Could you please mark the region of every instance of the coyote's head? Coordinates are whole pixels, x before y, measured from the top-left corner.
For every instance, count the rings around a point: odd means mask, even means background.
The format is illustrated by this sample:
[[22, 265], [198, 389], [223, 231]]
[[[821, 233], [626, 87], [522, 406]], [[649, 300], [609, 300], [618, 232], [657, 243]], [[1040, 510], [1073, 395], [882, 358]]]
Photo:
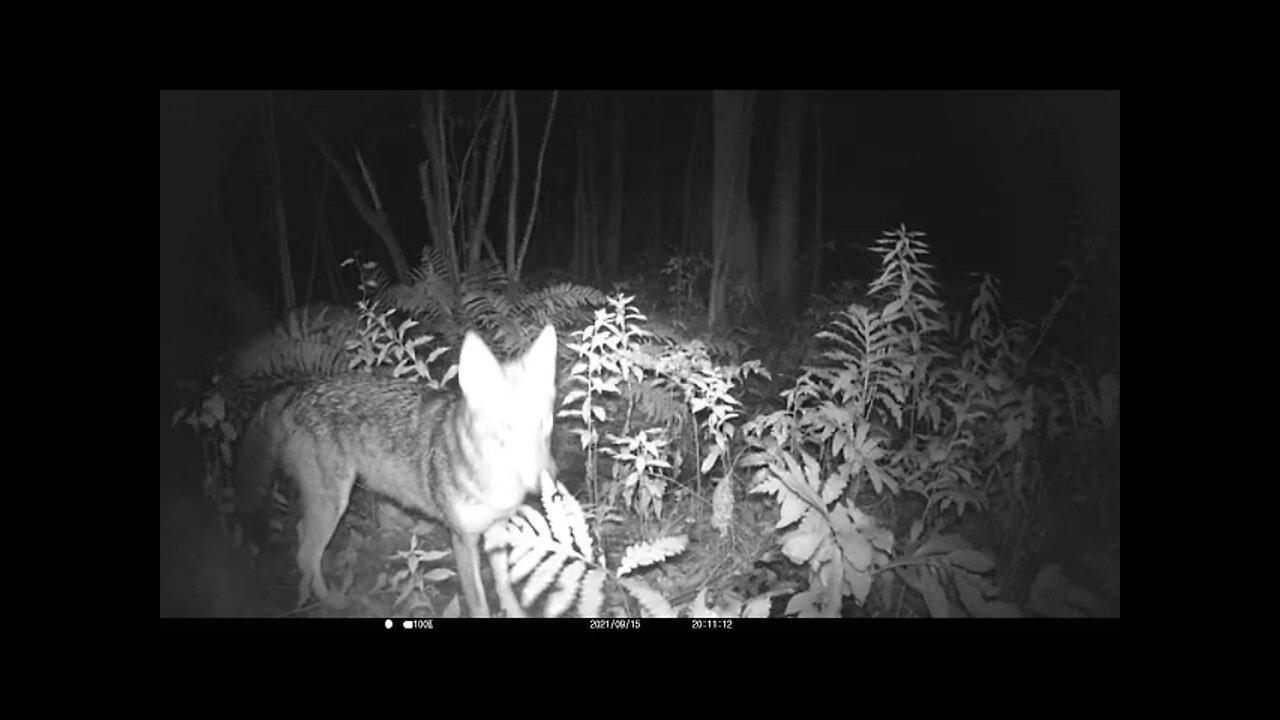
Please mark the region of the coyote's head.
[[507, 364], [499, 363], [482, 339], [470, 331], [466, 334], [460, 353], [458, 373], [459, 383], [471, 416], [471, 438], [479, 446], [474, 449], [491, 477], [519, 478], [519, 487], [502, 481], [503, 490], [522, 493], [532, 492], [539, 487], [541, 472], [556, 473], [550, 449], [555, 389], [555, 367], [557, 338], [553, 327], [548, 324], [523, 356]]

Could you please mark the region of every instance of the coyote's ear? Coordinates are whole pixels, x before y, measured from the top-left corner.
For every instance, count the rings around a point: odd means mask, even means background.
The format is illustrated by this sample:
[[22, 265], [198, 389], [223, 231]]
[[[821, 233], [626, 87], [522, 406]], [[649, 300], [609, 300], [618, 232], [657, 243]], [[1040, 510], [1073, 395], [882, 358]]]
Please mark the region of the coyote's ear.
[[557, 338], [553, 325], [547, 325], [541, 332], [539, 336], [522, 358], [523, 376], [528, 383], [537, 387], [555, 386], [555, 371]]
[[463, 395], [473, 402], [485, 403], [500, 402], [505, 382], [505, 376], [500, 365], [484, 341], [472, 331], [468, 331], [463, 341], [458, 364], [458, 379]]

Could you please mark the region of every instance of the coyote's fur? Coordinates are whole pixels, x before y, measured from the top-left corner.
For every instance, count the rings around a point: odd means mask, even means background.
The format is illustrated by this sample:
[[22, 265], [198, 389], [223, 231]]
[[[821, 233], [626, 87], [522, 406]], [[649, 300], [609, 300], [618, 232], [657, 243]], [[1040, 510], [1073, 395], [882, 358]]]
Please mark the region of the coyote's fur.
[[[555, 475], [550, 449], [555, 382], [556, 334], [548, 325], [522, 357], [503, 366], [475, 333], [465, 335], [458, 362], [459, 392], [432, 390], [412, 381], [361, 374], [331, 378], [284, 391], [266, 402], [253, 418], [247, 430], [237, 460], [237, 486], [245, 512], [260, 511], [275, 470], [289, 476], [298, 487], [302, 511], [298, 527], [299, 604], [312, 593], [331, 607], [343, 607], [347, 600], [328, 589], [321, 571], [323, 553], [346, 509], [357, 476], [371, 489], [446, 525], [451, 532], [462, 591], [472, 617], [488, 617], [489, 610], [480, 575], [479, 539], [486, 530], [509, 517], [538, 485], [543, 471]], [[505, 569], [495, 564], [495, 581], [505, 582]]]

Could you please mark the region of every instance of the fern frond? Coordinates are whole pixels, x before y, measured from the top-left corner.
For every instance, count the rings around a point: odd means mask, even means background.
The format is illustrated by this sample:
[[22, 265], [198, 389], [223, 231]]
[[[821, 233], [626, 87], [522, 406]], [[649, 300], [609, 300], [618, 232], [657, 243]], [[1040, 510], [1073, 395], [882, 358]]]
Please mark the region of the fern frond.
[[638, 410], [653, 423], [670, 427], [677, 433], [682, 429], [688, 411], [685, 403], [683, 391], [668, 380], [660, 377], [647, 380], [641, 383], [628, 383], [625, 387], [625, 399], [629, 402], [633, 402]]
[[523, 584], [519, 603], [528, 608], [545, 595], [544, 616], [556, 617], [572, 609], [576, 599], [579, 616], [590, 617], [597, 615], [603, 595], [599, 592], [604, 579], [604, 570], [598, 565], [582, 508], [559, 481], [543, 483], [543, 505], [547, 512], [545, 516], [532, 507], [524, 506], [510, 521], [489, 531], [485, 537], [485, 549], [490, 553], [509, 547], [510, 582]]
[[647, 617], [660, 618], [676, 618], [677, 614], [666, 599], [661, 593], [642, 581], [627, 578], [619, 581], [622, 586], [639, 602]]
[[324, 377], [346, 372], [348, 360], [345, 350], [345, 336], [332, 336], [319, 334], [303, 337], [293, 337], [285, 329], [278, 329], [256, 339], [247, 346], [235, 352], [232, 357], [230, 370], [233, 375], [240, 378], [263, 376], [278, 378], [287, 378], [307, 376]]
[[688, 536], [680, 535], [661, 538], [633, 545], [627, 548], [621, 560], [616, 574], [620, 577], [625, 576], [634, 570], [656, 564], [681, 553], [688, 547]]
[[456, 314], [456, 295], [453, 283], [439, 276], [431, 275], [421, 278], [411, 285], [400, 285], [385, 289], [378, 298], [391, 307], [408, 313], [419, 320], [427, 327], [450, 338], [460, 334], [458, 329], [461, 324]]
[[528, 320], [530, 325], [540, 327], [549, 324], [562, 324], [569, 320], [575, 319], [575, 315], [581, 311], [603, 305], [607, 301], [604, 293], [592, 287], [567, 282], [563, 282], [539, 290], [524, 294], [515, 301], [513, 309], [518, 316]]
[[429, 245], [423, 248], [420, 265], [411, 272], [415, 284], [427, 278], [434, 277], [444, 281], [452, 282], [454, 273], [449, 261], [445, 254], [433, 245]]

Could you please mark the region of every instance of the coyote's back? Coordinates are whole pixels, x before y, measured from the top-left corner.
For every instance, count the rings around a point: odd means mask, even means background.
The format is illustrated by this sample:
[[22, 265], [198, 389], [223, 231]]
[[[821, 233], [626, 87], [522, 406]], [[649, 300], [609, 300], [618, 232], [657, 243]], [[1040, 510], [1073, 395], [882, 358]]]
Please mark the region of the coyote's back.
[[328, 590], [321, 571], [322, 555], [346, 507], [357, 476], [371, 489], [450, 527], [464, 597], [473, 616], [488, 616], [488, 606], [480, 579], [478, 538], [491, 526], [509, 517], [538, 485], [542, 471], [555, 472], [549, 448], [554, 390], [556, 335], [549, 325], [522, 358], [502, 366], [479, 337], [468, 332], [460, 351], [458, 374], [460, 392], [431, 390], [416, 382], [357, 374], [328, 379], [282, 392], [265, 403], [251, 422], [237, 458], [238, 492], [249, 515], [259, 515], [273, 471], [280, 470], [298, 485], [302, 507], [297, 558], [302, 577], [299, 588], [300, 604], [312, 593], [329, 605], [341, 608], [346, 600]]

